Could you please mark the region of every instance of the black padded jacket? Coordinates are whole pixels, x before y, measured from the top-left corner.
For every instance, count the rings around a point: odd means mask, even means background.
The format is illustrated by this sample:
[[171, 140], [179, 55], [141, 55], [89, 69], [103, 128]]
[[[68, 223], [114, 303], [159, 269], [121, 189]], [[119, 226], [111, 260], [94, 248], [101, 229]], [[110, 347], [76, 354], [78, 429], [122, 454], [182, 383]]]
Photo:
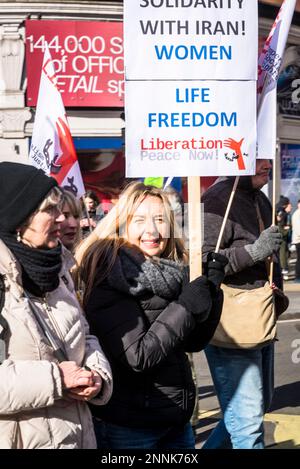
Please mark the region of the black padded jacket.
[[123, 426], [141, 428], [152, 428], [182, 425], [189, 421], [192, 414], [195, 400], [195, 389], [188, 357], [186, 352], [195, 352], [203, 349], [211, 339], [219, 320], [222, 306], [221, 292], [213, 300], [213, 306], [206, 320], [199, 322], [181, 305], [175, 301], [171, 302], [150, 293], [141, 297], [133, 297], [112, 287], [105, 281], [93, 289], [86, 308], [87, 318], [92, 331], [99, 339], [112, 368], [114, 380], [113, 396], [106, 406], [90, 406], [93, 414], [108, 422]]

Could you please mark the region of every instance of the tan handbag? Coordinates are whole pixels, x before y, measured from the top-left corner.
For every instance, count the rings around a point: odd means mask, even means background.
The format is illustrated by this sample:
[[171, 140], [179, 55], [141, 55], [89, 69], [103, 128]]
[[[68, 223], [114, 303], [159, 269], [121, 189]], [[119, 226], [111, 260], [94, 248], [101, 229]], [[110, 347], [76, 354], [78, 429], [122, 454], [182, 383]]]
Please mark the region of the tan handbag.
[[[276, 337], [276, 322], [275, 299], [274, 292], [270, 286], [270, 282], [266, 282], [264, 286], [250, 290], [236, 288], [228, 286], [224, 284], [221, 285], [224, 297], [221, 318], [210, 344], [226, 348], [240, 348], [244, 349], [259, 348], [271, 343]], [[260, 231], [263, 231], [264, 227], [258, 204], [255, 202]], [[269, 272], [270, 264], [269, 259], [266, 262], [267, 271]]]
[[268, 282], [263, 287], [247, 290], [230, 287], [224, 284], [221, 286], [224, 296], [224, 302], [220, 321], [210, 344], [226, 348], [242, 348], [246, 349], [255, 348], [259, 348], [268, 344], [276, 338], [276, 318], [273, 291]]

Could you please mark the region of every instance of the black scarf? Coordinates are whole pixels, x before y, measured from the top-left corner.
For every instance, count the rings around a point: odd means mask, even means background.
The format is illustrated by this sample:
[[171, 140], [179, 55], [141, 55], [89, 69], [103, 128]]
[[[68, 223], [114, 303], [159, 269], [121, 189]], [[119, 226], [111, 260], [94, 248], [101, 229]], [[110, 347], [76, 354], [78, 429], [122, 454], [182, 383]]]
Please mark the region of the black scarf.
[[107, 278], [108, 282], [112, 287], [134, 296], [138, 296], [142, 295], [146, 292], [152, 292], [156, 295], [169, 300], [176, 299], [180, 293], [183, 285], [187, 279], [188, 272], [186, 267], [182, 264], [168, 259], [160, 258], [146, 259], [142, 253], [134, 248], [122, 247], [120, 250], [115, 263]]
[[36, 296], [41, 297], [47, 292], [55, 290], [59, 284], [59, 273], [61, 269], [62, 263], [61, 255], [62, 251], [60, 243], [57, 247], [50, 249], [42, 249], [34, 248], [17, 241], [15, 235], [8, 233], [0, 232], [0, 238], [12, 252], [22, 268], [22, 281], [24, 289]]

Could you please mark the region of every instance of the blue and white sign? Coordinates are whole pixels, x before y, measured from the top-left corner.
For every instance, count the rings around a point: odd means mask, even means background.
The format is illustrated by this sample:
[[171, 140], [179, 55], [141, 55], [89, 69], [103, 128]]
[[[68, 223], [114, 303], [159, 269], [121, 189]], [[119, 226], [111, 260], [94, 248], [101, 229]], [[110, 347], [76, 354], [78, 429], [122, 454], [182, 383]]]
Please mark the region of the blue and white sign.
[[241, 80], [257, 80], [257, 57], [258, 17], [257, 0], [124, 0], [124, 52], [126, 68], [125, 75], [126, 80], [171, 80], [190, 79]]
[[[256, 140], [256, 81], [202, 81], [126, 81], [126, 177], [166, 176], [184, 176], [250, 175], [255, 173]], [[250, 96], [254, 99], [244, 99]]]

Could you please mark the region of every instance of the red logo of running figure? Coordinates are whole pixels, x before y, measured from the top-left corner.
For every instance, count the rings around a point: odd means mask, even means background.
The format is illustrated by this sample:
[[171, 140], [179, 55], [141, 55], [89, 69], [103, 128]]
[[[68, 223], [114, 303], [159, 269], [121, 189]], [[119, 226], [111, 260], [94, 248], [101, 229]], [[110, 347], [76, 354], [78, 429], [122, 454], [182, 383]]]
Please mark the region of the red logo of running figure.
[[51, 165], [51, 170], [50, 175], [54, 177], [58, 182], [61, 185], [63, 181], [72, 167], [77, 161], [77, 157], [69, 127], [63, 119], [59, 117], [56, 123], [57, 132], [58, 134], [61, 153], [60, 155], [56, 155]]
[[239, 170], [243, 170], [245, 169], [245, 165], [241, 148], [244, 138], [243, 138], [239, 141], [235, 141], [234, 139], [230, 138], [229, 138], [223, 142], [224, 146], [233, 150], [233, 152], [230, 157], [229, 153], [225, 153], [225, 158], [230, 161], [238, 160], [237, 161]]

